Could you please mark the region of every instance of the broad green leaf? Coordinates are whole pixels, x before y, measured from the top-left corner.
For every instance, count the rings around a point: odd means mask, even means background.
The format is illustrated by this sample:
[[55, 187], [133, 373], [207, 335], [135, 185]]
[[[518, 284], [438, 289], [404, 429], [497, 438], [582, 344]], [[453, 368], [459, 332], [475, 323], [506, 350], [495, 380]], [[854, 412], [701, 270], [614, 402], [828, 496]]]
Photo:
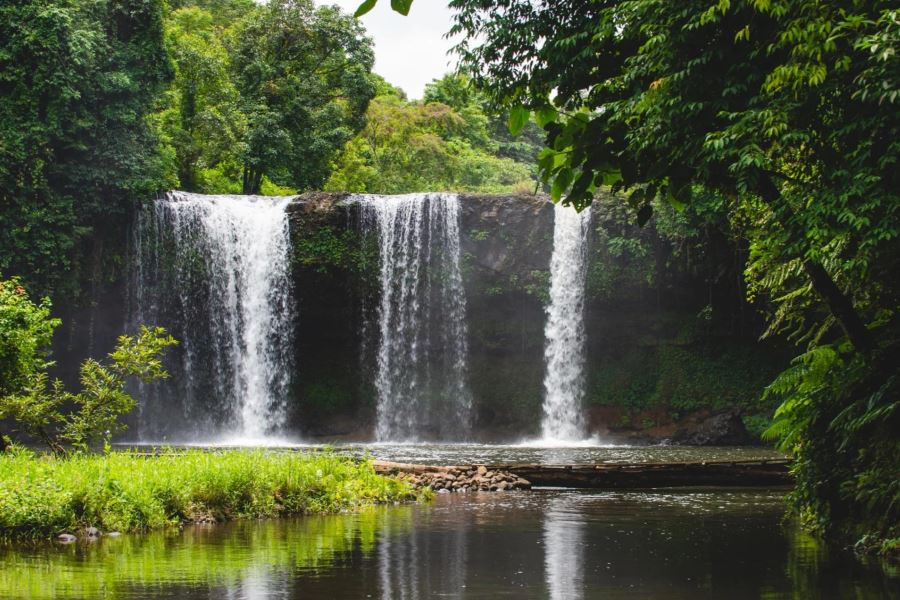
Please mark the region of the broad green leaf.
[[354, 17], [358, 18], [362, 16], [370, 11], [376, 6], [377, 0], [366, 0], [361, 3], [355, 12]]
[[518, 135], [528, 122], [530, 115], [530, 110], [529, 110], [523, 106], [515, 106], [510, 111], [508, 123], [509, 132], [513, 135]]
[[691, 186], [686, 183], [680, 185], [674, 184], [668, 186], [667, 200], [669, 204], [679, 212], [683, 211], [686, 207], [690, 200], [691, 194]]
[[391, 6], [393, 10], [405, 16], [408, 15], [412, 2], [412, 0], [391, 0]]
[[534, 112], [536, 124], [542, 128], [551, 123], [556, 122], [559, 113], [551, 107], [543, 107], [535, 110]]
[[559, 172], [555, 178], [551, 186], [551, 198], [553, 202], [558, 202], [569, 186], [572, 181], [574, 173], [570, 167], [564, 167]]

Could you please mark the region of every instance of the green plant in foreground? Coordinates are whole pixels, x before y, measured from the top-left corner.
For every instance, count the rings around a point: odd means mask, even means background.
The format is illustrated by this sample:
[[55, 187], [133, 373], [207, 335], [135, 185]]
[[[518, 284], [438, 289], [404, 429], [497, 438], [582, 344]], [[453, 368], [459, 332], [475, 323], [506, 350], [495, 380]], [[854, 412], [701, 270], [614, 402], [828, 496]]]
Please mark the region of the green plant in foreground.
[[[138, 337], [122, 335], [105, 365], [93, 359], [86, 360], [80, 367], [81, 391], [74, 393], [67, 391], [59, 379], [51, 381], [45, 369], [52, 365], [47, 356], [54, 329], [59, 325], [60, 320], [51, 318], [49, 301], [45, 299], [39, 305], [33, 302], [16, 279], [0, 282], [0, 420], [10, 419], [15, 431], [45, 442], [55, 453], [64, 453], [67, 445], [84, 452], [94, 443], [107, 445], [112, 435], [124, 429], [118, 418], [134, 409], [137, 401], [124, 390], [127, 378], [136, 377], [145, 382], [167, 377], [161, 362], [161, 354], [167, 348], [177, 342], [161, 328], [142, 327]], [[7, 445], [6, 439], [0, 434], [0, 450]]]
[[420, 497], [408, 484], [376, 474], [371, 464], [329, 452], [308, 453], [253, 451], [170, 451], [151, 456], [122, 452], [99, 455], [78, 454], [65, 457], [15, 450], [0, 455], [0, 536], [8, 538], [42, 538], [92, 525], [104, 530], [137, 531], [201, 521], [332, 513], [378, 503], [415, 500]]

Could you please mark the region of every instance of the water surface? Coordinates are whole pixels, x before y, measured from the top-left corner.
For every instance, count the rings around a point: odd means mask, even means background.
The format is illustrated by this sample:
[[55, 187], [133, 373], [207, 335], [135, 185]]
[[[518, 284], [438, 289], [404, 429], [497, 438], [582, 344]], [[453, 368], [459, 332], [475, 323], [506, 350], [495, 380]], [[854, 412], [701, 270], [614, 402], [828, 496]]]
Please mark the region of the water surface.
[[357, 514], [198, 526], [181, 531], [109, 538], [94, 543], [22, 545], [0, 551], [0, 598], [128, 598], [132, 599], [291, 598], [445, 598], [606, 599], [629, 598], [899, 598], [897, 574], [876, 565], [865, 566], [847, 555], [827, 550], [783, 520], [785, 502], [781, 493], [749, 490], [703, 490], [652, 492], [593, 492], [567, 490], [439, 495], [431, 505], [381, 507]]
[[[443, 443], [399, 444], [390, 443], [315, 445], [279, 440], [266, 446], [275, 449], [313, 451], [329, 449], [361, 458], [366, 457], [399, 462], [441, 465], [500, 464], [572, 464], [724, 461], [778, 459], [786, 458], [783, 454], [771, 448], [760, 446], [736, 447], [711, 447], [654, 445], [649, 446], [608, 445], [596, 443], [587, 443], [569, 446], [544, 446], [539, 443], [529, 443], [502, 445], [462, 443], [455, 444]], [[120, 444], [119, 447], [129, 447], [146, 450], [163, 447], [194, 447], [215, 448], [248, 446], [257, 447], [261, 445], [259, 439], [247, 440], [234, 439], [203, 443], [194, 443], [179, 445], [142, 443], [138, 444]]]

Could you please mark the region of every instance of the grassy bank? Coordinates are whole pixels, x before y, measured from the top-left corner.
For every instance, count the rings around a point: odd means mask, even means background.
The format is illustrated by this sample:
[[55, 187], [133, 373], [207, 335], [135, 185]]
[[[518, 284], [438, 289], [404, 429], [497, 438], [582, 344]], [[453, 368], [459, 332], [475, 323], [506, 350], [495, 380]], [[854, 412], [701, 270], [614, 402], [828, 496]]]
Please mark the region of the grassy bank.
[[332, 513], [376, 503], [416, 500], [416, 494], [407, 484], [375, 474], [369, 462], [360, 463], [329, 452], [299, 453], [230, 450], [226, 451], [189, 450], [149, 456], [120, 452], [103, 455], [84, 455], [61, 458], [24, 451], [0, 453], [0, 536], [7, 538], [41, 538], [93, 525], [103, 531], [130, 532], [200, 521]]

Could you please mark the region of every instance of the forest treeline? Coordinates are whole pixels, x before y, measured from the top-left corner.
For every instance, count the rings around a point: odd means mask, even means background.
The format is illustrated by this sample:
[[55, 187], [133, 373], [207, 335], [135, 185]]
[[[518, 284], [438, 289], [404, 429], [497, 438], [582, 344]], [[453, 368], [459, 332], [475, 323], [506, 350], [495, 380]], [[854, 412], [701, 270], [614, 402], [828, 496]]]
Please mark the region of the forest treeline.
[[[317, 6], [310, 0], [169, 0], [11, 0], [0, 8], [0, 274], [22, 276], [34, 294], [73, 297], [95, 273], [81, 273], [97, 251], [96, 235], [121, 229], [132, 207], [162, 190], [175, 188], [206, 193], [289, 194], [315, 189], [382, 193], [426, 190], [491, 191], [534, 190], [541, 132], [535, 125], [515, 139], [506, 131], [506, 116], [486, 113], [486, 98], [459, 75], [447, 75], [430, 83], [423, 99], [414, 102], [373, 72], [373, 43], [357, 20], [334, 6]], [[88, 267], [103, 272], [103, 264]]]

